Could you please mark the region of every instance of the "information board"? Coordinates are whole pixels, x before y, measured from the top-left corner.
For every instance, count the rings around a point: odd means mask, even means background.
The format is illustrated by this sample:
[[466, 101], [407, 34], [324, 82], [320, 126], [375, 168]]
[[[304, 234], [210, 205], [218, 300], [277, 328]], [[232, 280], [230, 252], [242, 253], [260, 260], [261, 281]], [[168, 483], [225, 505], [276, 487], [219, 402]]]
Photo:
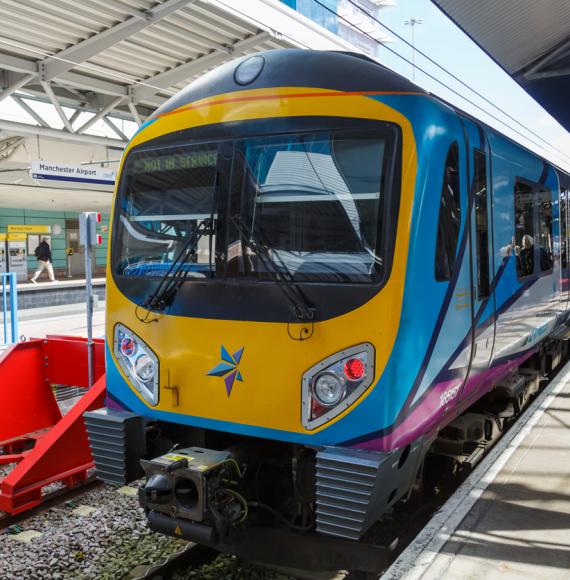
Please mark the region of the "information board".
[[8, 256], [8, 263], [9, 271], [16, 273], [18, 282], [27, 280], [28, 271], [27, 268], [27, 257], [26, 244], [27, 246], [26, 234], [13, 234], [7, 236]]

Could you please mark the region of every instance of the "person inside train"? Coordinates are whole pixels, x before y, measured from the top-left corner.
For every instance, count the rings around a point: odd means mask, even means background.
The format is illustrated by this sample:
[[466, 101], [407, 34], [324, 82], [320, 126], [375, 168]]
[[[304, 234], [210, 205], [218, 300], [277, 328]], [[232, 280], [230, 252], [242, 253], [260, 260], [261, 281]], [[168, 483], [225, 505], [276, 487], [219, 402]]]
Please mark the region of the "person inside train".
[[533, 274], [534, 270], [534, 241], [531, 235], [526, 234], [522, 236], [522, 243], [520, 247], [519, 246], [515, 247], [515, 253], [517, 256], [517, 268], [519, 276], [527, 276]]

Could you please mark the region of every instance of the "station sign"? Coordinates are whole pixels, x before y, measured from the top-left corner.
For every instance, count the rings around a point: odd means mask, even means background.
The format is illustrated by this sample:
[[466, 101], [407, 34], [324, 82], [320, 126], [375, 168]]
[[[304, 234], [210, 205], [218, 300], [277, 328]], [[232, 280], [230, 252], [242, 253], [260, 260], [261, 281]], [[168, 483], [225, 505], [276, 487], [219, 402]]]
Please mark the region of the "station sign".
[[70, 165], [50, 162], [38, 161], [32, 161], [30, 171], [32, 178], [40, 180], [40, 179], [60, 181], [76, 182], [114, 186], [116, 175], [115, 170], [87, 165]]
[[51, 226], [47, 225], [31, 225], [17, 224], [15, 225], [8, 225], [7, 230], [8, 234], [51, 234]]

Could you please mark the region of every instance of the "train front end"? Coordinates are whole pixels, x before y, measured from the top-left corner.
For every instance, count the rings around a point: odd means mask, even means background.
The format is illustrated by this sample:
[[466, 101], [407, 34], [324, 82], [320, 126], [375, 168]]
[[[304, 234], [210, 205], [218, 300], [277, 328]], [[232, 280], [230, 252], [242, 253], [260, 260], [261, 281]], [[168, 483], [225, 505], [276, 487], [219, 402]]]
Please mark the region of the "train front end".
[[292, 551], [309, 567], [340, 567], [354, 556], [354, 544], [378, 518], [409, 490], [421, 457], [420, 440], [402, 448], [371, 451], [359, 443], [379, 434], [393, 415], [394, 395], [380, 380], [391, 356], [400, 322], [416, 165], [416, 151], [411, 124], [395, 105], [398, 99], [414, 98], [407, 82], [372, 62], [346, 54], [288, 50], [272, 51], [225, 64], [167, 102], [135, 135], [124, 154], [115, 200], [107, 284], [107, 406], [85, 417], [100, 478], [122, 484], [145, 474], [139, 497], [153, 529], [256, 559], [294, 562]]

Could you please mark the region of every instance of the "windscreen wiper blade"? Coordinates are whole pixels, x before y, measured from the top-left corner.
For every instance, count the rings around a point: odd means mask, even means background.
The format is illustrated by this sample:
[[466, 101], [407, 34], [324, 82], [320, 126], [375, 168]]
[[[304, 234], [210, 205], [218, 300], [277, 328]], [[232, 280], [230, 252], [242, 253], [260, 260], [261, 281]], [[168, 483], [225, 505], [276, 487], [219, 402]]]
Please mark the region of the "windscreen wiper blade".
[[282, 259], [275, 254], [279, 261], [283, 271], [279, 270], [276, 266], [272, 258], [269, 254], [267, 246], [255, 238], [253, 232], [244, 222], [240, 215], [234, 215], [230, 219], [236, 228], [244, 244], [256, 254], [261, 260], [265, 268], [270, 274], [273, 280], [282, 291], [291, 305], [291, 310], [295, 319], [300, 320], [314, 321], [316, 313], [316, 308], [310, 304], [295, 281], [291, 273], [284, 263]]
[[169, 269], [163, 276], [154, 292], [150, 294], [142, 306], [148, 310], [162, 310], [171, 303], [178, 290], [188, 275], [189, 271], [185, 266], [190, 258], [193, 254], [199, 242], [206, 233], [211, 232], [213, 223], [211, 218], [201, 220], [172, 263]]

